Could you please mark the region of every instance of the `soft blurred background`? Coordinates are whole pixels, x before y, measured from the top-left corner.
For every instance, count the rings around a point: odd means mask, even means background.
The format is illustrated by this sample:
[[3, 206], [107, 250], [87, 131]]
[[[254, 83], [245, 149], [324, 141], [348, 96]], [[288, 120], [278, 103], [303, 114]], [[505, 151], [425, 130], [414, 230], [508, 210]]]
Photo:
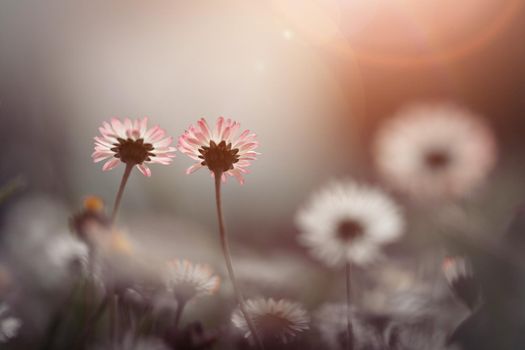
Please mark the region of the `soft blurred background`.
[[[28, 261], [38, 259], [23, 249], [38, 252], [27, 235], [66, 233], [68, 220], [86, 195], [99, 195], [111, 206], [121, 177], [122, 167], [105, 174], [90, 158], [97, 129], [101, 122], [115, 116], [135, 118], [146, 116], [176, 138], [200, 117], [231, 117], [259, 135], [261, 156], [254, 163], [243, 187], [230, 180], [224, 190], [225, 216], [234, 241], [234, 261], [255, 257], [266, 264], [251, 260], [239, 265], [239, 275], [252, 276], [250, 265], [266, 268], [257, 273], [274, 278], [272, 294], [296, 296], [311, 304], [319, 303], [321, 292], [314, 287], [326, 282], [320, 265], [308, 257], [298, 245], [292, 216], [311, 191], [331, 179], [350, 176], [372, 183], [378, 182], [371, 158], [371, 142], [377, 126], [407, 104], [417, 102], [450, 101], [483, 115], [495, 132], [499, 148], [498, 164], [486, 184], [463, 203], [484, 235], [500, 235], [525, 196], [525, 117], [525, 2], [521, 0], [400, 0], [136, 1], [3, 0], [0, 5], [0, 185], [17, 179], [25, 185], [0, 204], [4, 256], [40, 276]], [[183, 172], [192, 162], [179, 152], [172, 166], [152, 166], [153, 177], [146, 178], [134, 172], [124, 196], [120, 220], [143, 255], [160, 260], [185, 256], [223, 268], [218, 243], [212, 182], [206, 170], [189, 177]], [[433, 239], [428, 238], [432, 213], [407, 202], [408, 236], [432, 252]], [[277, 286], [304, 271], [318, 271], [310, 278], [297, 278], [291, 292]], [[273, 265], [287, 267], [283, 277], [272, 275]], [[335, 288], [321, 291], [336, 299], [343, 291]], [[425, 256], [426, 251], [417, 251], [410, 256]], [[413, 266], [408, 260], [397, 264]]]

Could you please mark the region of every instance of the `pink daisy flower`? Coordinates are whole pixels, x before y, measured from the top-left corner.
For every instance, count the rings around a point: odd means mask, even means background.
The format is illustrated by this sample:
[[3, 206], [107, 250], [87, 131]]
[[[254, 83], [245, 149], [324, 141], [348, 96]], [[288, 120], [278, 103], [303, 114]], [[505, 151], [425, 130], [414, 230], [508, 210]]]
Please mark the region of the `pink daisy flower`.
[[247, 168], [252, 160], [255, 160], [258, 153], [254, 151], [258, 146], [256, 139], [256, 135], [247, 130], [236, 136], [236, 134], [240, 127], [240, 123], [232, 120], [219, 117], [215, 127], [212, 131], [203, 117], [197, 122], [197, 126], [191, 125], [187, 131], [178, 139], [178, 149], [183, 153], [198, 162], [187, 169], [187, 175], [203, 167], [207, 167], [211, 171], [212, 175], [219, 174], [224, 182], [227, 175], [235, 177], [242, 185], [244, 182], [243, 174], [248, 174]]
[[103, 167], [103, 171], [108, 171], [113, 169], [121, 162], [130, 165], [136, 165], [140, 172], [147, 177], [151, 176], [151, 171], [146, 163], [157, 163], [167, 165], [171, 163], [172, 159], [175, 155], [176, 148], [170, 146], [173, 141], [173, 137], [165, 137], [167, 132], [158, 126], [147, 129], [147, 118], [139, 119], [132, 121], [126, 117], [123, 122], [116, 118], [112, 118], [110, 123], [104, 122], [99, 129], [101, 136], [95, 136], [95, 149], [92, 157], [95, 163], [105, 160], [107, 160]]

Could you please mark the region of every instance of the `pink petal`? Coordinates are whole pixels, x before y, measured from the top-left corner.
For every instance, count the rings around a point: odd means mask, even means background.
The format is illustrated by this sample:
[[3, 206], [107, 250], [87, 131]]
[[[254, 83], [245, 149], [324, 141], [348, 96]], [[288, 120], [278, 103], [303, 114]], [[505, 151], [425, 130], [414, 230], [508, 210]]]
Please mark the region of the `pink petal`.
[[223, 118], [222, 116], [218, 118], [216, 125], [216, 136], [219, 138], [221, 138], [222, 130], [224, 122], [224, 116]]
[[141, 134], [141, 135], [145, 135], [144, 134], [147, 130], [148, 117], [144, 117], [140, 122], [140, 127], [139, 127]]
[[100, 144], [110, 148], [114, 147], [112, 143], [109, 140], [101, 138], [101, 137], [96, 136], [94, 138], [96, 142], [100, 143]]
[[208, 140], [210, 139], [211, 135], [211, 133], [208, 125], [205, 119], [203, 118], [202, 118], [197, 122], [200, 127], [203, 134], [207, 139]]
[[151, 136], [156, 133], [158, 129], [160, 129], [159, 125], [155, 126], [146, 131], [144, 135], [144, 141], [146, 142], [150, 142]]
[[156, 149], [166, 147], [170, 145], [173, 141], [173, 137], [168, 137], [164, 139], [157, 142], [153, 145], [155, 148]]
[[116, 118], [112, 118], [111, 120], [111, 124], [113, 129], [115, 133], [118, 137], [124, 138], [126, 137], [125, 132], [125, 130], [120, 120]]
[[117, 166], [120, 162], [120, 161], [121, 160], [114, 158], [108, 161], [104, 164], [102, 169], [103, 171], [107, 171], [111, 170]]
[[186, 170], [186, 174], [191, 174], [196, 171], [203, 167], [200, 163], [195, 163]]
[[137, 167], [142, 174], [147, 177], [150, 177], [151, 175], [151, 171], [149, 167], [144, 164], [138, 164]]
[[133, 125], [131, 120], [129, 118], [125, 118], [124, 121], [124, 128], [126, 132], [128, 132], [133, 129]]

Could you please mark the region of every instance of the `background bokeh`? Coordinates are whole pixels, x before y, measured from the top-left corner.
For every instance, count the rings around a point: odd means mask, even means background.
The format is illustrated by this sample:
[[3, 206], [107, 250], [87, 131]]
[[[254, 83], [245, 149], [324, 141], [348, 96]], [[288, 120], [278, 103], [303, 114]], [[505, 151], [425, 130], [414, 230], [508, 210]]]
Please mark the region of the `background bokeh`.
[[[199, 116], [214, 118], [220, 115], [232, 117], [259, 134], [262, 154], [243, 188], [230, 184], [226, 188], [227, 212], [237, 217], [230, 225], [237, 232], [249, 224], [251, 236], [281, 234], [289, 228], [291, 215], [308, 190], [329, 178], [349, 174], [370, 178], [370, 138], [378, 123], [411, 101], [453, 100], [485, 116], [495, 128], [502, 151], [499, 167], [487, 191], [501, 185], [490, 200], [506, 208], [514, 206], [524, 190], [520, 180], [524, 170], [522, 146], [525, 77], [523, 63], [525, 49], [521, 42], [525, 12], [520, 0], [451, 2], [433, 1], [343, 1], [327, 0], [250, 2], [238, 1], [189, 2], [177, 1], [93, 1], [86, 3], [55, 1], [3, 1], [0, 14], [0, 110], [2, 143], [0, 180], [4, 183], [19, 174], [27, 179], [28, 191], [49, 193], [75, 206], [84, 194], [100, 194], [110, 203], [120, 177], [119, 170], [104, 175], [90, 160], [92, 141], [100, 122], [114, 116], [142, 117], [146, 115], [176, 137]], [[179, 156], [172, 167], [156, 167], [152, 180], [133, 175], [125, 200], [124, 215], [147, 210], [209, 223], [214, 212], [210, 200], [211, 184], [204, 172], [190, 178], [182, 174], [189, 161]]]
[[[233, 118], [259, 135], [261, 156], [254, 163], [243, 187], [230, 180], [224, 190], [225, 212], [239, 260], [246, 248], [262, 260], [285, 249], [306, 255], [296, 243], [293, 215], [310, 192], [330, 179], [351, 176], [367, 182], [378, 182], [371, 159], [371, 144], [374, 132], [381, 122], [407, 104], [418, 102], [451, 101], [484, 116], [495, 132], [499, 147], [499, 162], [486, 184], [463, 203], [484, 235], [499, 235], [525, 196], [525, 116], [525, 5], [523, 0], [444, 1], [432, 0], [318, 0], [124, 1], [8, 0], [0, 2], [0, 185], [20, 177], [26, 186], [0, 205], [0, 215], [5, 249], [18, 245], [12, 238], [19, 221], [53, 218], [56, 226], [66, 230], [69, 215], [80, 207], [83, 196], [95, 193], [111, 205], [123, 171], [122, 166], [106, 174], [90, 158], [98, 125], [112, 117], [150, 117], [150, 123], [159, 124], [176, 138], [202, 115], [212, 120], [221, 115]], [[172, 166], [153, 166], [151, 179], [133, 173], [124, 197], [120, 220], [143, 252], [160, 260], [182, 255], [219, 264], [212, 180], [206, 170], [189, 177], [183, 172], [192, 162], [179, 152]], [[407, 205], [408, 233], [420, 244], [433, 244], [427, 237], [429, 212]], [[319, 269], [319, 265], [308, 259], [309, 265], [295, 268], [292, 263], [285, 263], [291, 276], [306, 268]], [[315, 291], [299, 291], [315, 300]]]

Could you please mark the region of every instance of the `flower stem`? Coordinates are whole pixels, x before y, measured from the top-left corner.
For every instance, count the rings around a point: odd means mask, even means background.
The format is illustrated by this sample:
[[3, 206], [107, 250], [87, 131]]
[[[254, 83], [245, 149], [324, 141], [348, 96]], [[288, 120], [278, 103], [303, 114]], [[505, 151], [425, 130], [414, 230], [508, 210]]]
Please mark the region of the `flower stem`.
[[175, 316], [174, 325], [175, 332], [178, 333], [178, 328], [183, 311], [186, 305], [186, 303], [187, 301], [183, 299], [179, 299], [178, 302], [177, 311]]
[[350, 271], [351, 269], [350, 262], [347, 262], [345, 266], [346, 284], [346, 305], [347, 327], [347, 335], [346, 350], [352, 350], [353, 346], [353, 339], [351, 319], [351, 309], [350, 305], [351, 301], [351, 278]]
[[220, 234], [221, 245], [227, 268], [229, 276], [233, 286], [235, 295], [241, 312], [246, 321], [251, 334], [255, 340], [257, 346], [260, 350], [264, 350], [264, 347], [259, 337], [255, 327], [245, 308], [244, 298], [237, 283], [234, 273], [228, 240], [226, 233], [222, 210], [221, 197], [221, 182], [222, 172], [215, 172], [214, 175], [215, 181], [216, 203]]
[[119, 337], [119, 296], [115, 293], [112, 298], [112, 304], [110, 310], [111, 321], [110, 328], [110, 335], [112, 346], [113, 349], [117, 349], [118, 345]]
[[125, 187], [130, 175], [134, 165], [133, 163], [127, 163], [126, 166], [124, 173], [122, 177], [118, 192], [116, 196], [111, 218], [111, 223], [113, 224], [117, 216], [119, 208], [120, 208], [120, 204]]

